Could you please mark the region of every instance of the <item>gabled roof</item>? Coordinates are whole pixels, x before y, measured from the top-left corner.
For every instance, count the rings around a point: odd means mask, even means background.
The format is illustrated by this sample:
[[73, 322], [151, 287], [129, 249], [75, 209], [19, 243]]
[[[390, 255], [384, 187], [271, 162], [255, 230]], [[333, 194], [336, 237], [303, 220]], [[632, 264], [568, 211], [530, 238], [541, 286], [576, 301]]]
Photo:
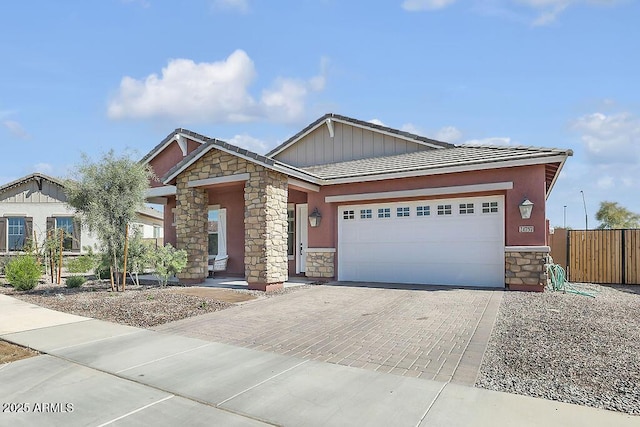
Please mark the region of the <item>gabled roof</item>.
[[276, 160], [214, 138], [210, 138], [200, 134], [184, 129], [177, 129], [173, 134], [179, 133], [188, 136], [189, 138], [201, 143], [202, 145], [185, 157], [173, 167], [160, 179], [162, 183], [168, 184], [187, 168], [194, 163], [212, 149], [217, 149], [237, 156], [270, 169], [311, 182], [317, 181], [316, 177], [294, 167]]
[[547, 188], [550, 190], [566, 158], [573, 154], [572, 150], [516, 146], [493, 146], [461, 145], [445, 149], [421, 151], [403, 154], [350, 161], [300, 168], [308, 173], [316, 176], [321, 179], [327, 184], [333, 184], [414, 176], [487, 169], [535, 164], [557, 164], [547, 178]]
[[[140, 163], [147, 163], [149, 162], [175, 140], [176, 136], [182, 134], [187, 135], [191, 134], [195, 135], [202, 136], [188, 130], [180, 128], [177, 128], [165, 138], [148, 153], [140, 160]], [[203, 143], [196, 139], [194, 141], [198, 143]]]
[[64, 188], [64, 183], [60, 180], [38, 172], [36, 172], [23, 177], [4, 185], [0, 186], [0, 193], [19, 186], [29, 181], [35, 180], [34, 181], [38, 182], [40, 189], [42, 180], [45, 180], [63, 188]]
[[435, 140], [426, 137], [392, 128], [360, 120], [345, 116], [332, 113], [328, 113], [321, 117], [265, 155], [268, 157], [272, 157], [282, 152], [286, 149], [300, 140], [305, 136], [317, 128], [323, 125], [329, 120], [331, 120], [364, 128], [377, 132], [391, 135], [434, 148], [449, 148], [454, 146], [448, 143]]

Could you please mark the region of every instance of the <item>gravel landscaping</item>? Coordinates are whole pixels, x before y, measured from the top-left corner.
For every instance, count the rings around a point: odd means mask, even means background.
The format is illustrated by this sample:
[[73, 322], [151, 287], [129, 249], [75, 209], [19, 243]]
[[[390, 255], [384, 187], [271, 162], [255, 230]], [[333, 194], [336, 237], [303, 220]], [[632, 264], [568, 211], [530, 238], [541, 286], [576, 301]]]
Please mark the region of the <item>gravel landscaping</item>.
[[268, 294], [258, 291], [195, 287], [171, 286], [161, 288], [156, 285], [146, 285], [136, 286], [128, 284], [125, 292], [111, 292], [109, 282], [104, 280], [92, 280], [77, 288], [67, 288], [66, 286], [47, 283], [41, 283], [31, 291], [24, 292], [16, 291], [9, 285], [0, 285], [0, 292], [30, 303], [55, 310], [78, 315], [143, 328], [147, 328], [186, 318], [216, 311], [230, 307], [235, 304], [258, 298], [273, 297], [291, 292], [310, 285], [282, 289]]
[[612, 286], [580, 285], [581, 289], [598, 292], [595, 298], [568, 293], [554, 292], [535, 293], [505, 292], [476, 384], [479, 387], [635, 414], [640, 414], [640, 286]]

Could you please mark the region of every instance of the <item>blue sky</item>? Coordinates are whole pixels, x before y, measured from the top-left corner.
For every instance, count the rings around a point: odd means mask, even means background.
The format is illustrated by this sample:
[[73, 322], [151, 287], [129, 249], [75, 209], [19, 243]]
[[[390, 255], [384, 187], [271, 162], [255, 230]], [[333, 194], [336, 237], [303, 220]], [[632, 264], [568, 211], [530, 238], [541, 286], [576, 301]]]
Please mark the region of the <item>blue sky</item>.
[[640, 214], [640, 60], [638, 54], [640, 5], [634, 0], [389, 0], [376, 2], [353, 0], [201, 0], [181, 1], [157, 0], [23, 1], [0, 5], [3, 22], [0, 34], [0, 142], [4, 147], [0, 183], [37, 171], [64, 177], [84, 152], [95, 158], [107, 149], [133, 150], [141, 157], [175, 128], [183, 127], [264, 153], [328, 111], [377, 122], [457, 144], [469, 142], [572, 148], [576, 154], [570, 158], [549, 200], [547, 214], [553, 225], [562, 225], [565, 204], [568, 226], [584, 228], [584, 212], [580, 190], [584, 191], [590, 227], [597, 225], [594, 215], [601, 200], [615, 201]]

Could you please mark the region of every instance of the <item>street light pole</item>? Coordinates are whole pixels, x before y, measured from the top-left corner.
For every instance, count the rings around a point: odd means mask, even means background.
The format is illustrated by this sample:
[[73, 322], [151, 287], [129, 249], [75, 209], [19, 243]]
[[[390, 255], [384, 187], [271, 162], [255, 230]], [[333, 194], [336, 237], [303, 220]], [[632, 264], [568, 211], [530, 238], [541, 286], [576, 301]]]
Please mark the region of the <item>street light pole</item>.
[[585, 215], [585, 230], [588, 230], [588, 217], [587, 212], [585, 199], [584, 194], [585, 193], [581, 190], [580, 192], [582, 195], [584, 209]]
[[563, 228], [566, 229], [566, 210], [567, 206], [565, 204], [564, 206], [563, 223]]

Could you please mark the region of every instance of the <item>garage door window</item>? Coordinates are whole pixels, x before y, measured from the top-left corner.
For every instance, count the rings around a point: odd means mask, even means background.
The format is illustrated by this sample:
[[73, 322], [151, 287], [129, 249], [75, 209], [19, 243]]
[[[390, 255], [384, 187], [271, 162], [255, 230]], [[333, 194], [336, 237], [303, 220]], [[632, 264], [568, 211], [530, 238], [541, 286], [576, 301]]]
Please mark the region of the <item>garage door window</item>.
[[482, 205], [482, 212], [485, 213], [497, 213], [498, 211], [498, 202], [483, 202]]
[[474, 212], [474, 204], [472, 203], [466, 203], [468, 204], [462, 203], [464, 204], [459, 204], [459, 213], [463, 215], [466, 214], [473, 214]]
[[416, 209], [416, 215], [419, 216], [430, 216], [430, 206], [418, 206]]
[[389, 208], [379, 208], [378, 211], [378, 218], [389, 218], [391, 217], [390, 212], [391, 209]]
[[442, 215], [451, 215], [452, 213], [452, 205], [448, 204], [444, 205], [438, 205], [437, 208], [437, 215], [441, 216]]
[[343, 211], [343, 219], [347, 220], [351, 220], [355, 219], [355, 214], [354, 210], [347, 210]]
[[398, 207], [397, 210], [397, 217], [409, 217], [410, 215], [410, 208], [408, 207]]
[[372, 217], [372, 210], [370, 209], [364, 209], [360, 210], [360, 218], [363, 219], [371, 219]]

